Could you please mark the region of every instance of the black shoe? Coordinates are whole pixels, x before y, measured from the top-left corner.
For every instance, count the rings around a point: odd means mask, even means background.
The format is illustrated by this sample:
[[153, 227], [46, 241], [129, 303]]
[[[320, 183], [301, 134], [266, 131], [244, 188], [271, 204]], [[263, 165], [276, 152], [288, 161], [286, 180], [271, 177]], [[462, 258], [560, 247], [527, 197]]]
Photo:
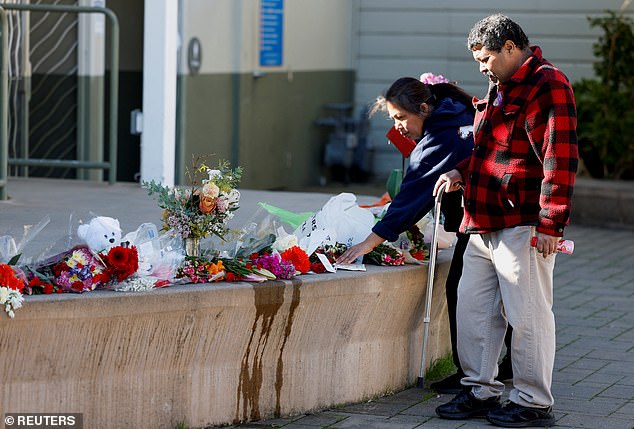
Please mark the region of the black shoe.
[[510, 380], [513, 379], [513, 373], [511, 359], [506, 355], [502, 360], [498, 366], [498, 374], [495, 379], [502, 382], [506, 380]]
[[509, 401], [501, 407], [488, 413], [487, 420], [494, 425], [502, 427], [508, 427], [512, 428], [521, 427], [549, 427], [555, 425], [555, 417], [552, 411], [552, 407], [543, 408], [525, 407]]
[[464, 388], [460, 381], [464, 375], [460, 373], [456, 373], [441, 380], [430, 384], [430, 388], [435, 391], [439, 393], [448, 394], [457, 394], [461, 392]]
[[477, 399], [470, 391], [465, 389], [457, 395], [448, 403], [441, 405], [436, 408], [436, 414], [442, 418], [449, 419], [465, 419], [473, 417], [486, 417], [490, 411], [500, 407], [499, 397], [482, 400]]

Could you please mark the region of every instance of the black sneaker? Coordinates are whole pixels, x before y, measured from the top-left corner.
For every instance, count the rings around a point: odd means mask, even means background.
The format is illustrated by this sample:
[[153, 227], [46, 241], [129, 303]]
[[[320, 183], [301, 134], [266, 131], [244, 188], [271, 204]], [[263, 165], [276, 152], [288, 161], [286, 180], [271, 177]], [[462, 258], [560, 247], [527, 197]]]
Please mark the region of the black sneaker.
[[439, 417], [447, 419], [465, 419], [473, 417], [486, 417], [490, 411], [500, 407], [499, 397], [482, 400], [477, 399], [470, 391], [465, 389], [457, 395], [448, 403], [441, 405], [436, 408], [436, 413]]
[[435, 391], [439, 393], [446, 394], [457, 394], [461, 392], [465, 387], [461, 385], [460, 381], [464, 375], [460, 373], [456, 373], [441, 380], [430, 384], [430, 388]]
[[488, 413], [487, 420], [494, 425], [502, 427], [516, 428], [519, 427], [549, 427], [555, 425], [555, 417], [551, 407], [544, 408], [524, 407], [508, 400], [503, 406]]

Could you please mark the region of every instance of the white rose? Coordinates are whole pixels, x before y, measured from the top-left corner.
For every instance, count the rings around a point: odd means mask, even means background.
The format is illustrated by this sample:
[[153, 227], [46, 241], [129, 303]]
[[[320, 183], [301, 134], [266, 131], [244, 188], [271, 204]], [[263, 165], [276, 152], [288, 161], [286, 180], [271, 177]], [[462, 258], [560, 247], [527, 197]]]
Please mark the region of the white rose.
[[219, 194], [219, 188], [214, 183], [210, 182], [209, 182], [203, 186], [202, 191], [203, 195], [208, 198], [217, 198]]
[[272, 246], [274, 250], [276, 250], [280, 253], [294, 246], [298, 246], [298, 240], [296, 236], [292, 234], [289, 234], [283, 237], [277, 237], [275, 241]]
[[0, 287], [0, 304], [4, 304], [7, 302], [9, 295], [9, 289], [6, 287]]
[[231, 207], [238, 204], [240, 198], [240, 194], [238, 190], [234, 189], [232, 189], [228, 195], [227, 198], [230, 207]]

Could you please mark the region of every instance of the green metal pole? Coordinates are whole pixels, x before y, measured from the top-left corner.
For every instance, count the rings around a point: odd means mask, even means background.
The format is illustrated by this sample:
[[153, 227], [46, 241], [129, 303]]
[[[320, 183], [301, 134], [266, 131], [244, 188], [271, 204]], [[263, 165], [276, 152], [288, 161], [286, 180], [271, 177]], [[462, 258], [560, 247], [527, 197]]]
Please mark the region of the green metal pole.
[[[101, 13], [107, 16], [110, 20], [111, 42], [110, 58], [111, 62], [110, 94], [109, 125], [109, 183], [113, 185], [116, 181], [117, 169], [117, 143], [118, 119], [117, 115], [118, 105], [119, 60], [119, 25], [118, 20], [113, 11], [107, 8], [100, 7], [78, 6], [54, 5], [28, 4], [0, 4], [4, 9], [29, 11], [58, 12], [85, 13]], [[6, 144], [8, 152], [8, 138]], [[2, 103], [7, 99], [4, 96]], [[7, 116], [5, 111], [3, 118]]]
[[0, 46], [0, 112], [0, 200], [7, 200], [7, 195], [8, 152], [8, 101], [7, 97], [8, 91], [8, 36], [7, 38], [8, 25], [6, 11], [0, 6], [0, 16], [1, 24], [0, 29], [1, 33]]
[[104, 12], [110, 19], [111, 43], [110, 100], [109, 143], [109, 159], [110, 163], [109, 176], [109, 183], [113, 185], [116, 181], [117, 171], [117, 149], [118, 140], [117, 136], [118, 128], [118, 98], [119, 76], [119, 25], [117, 17], [110, 9], [102, 8]]

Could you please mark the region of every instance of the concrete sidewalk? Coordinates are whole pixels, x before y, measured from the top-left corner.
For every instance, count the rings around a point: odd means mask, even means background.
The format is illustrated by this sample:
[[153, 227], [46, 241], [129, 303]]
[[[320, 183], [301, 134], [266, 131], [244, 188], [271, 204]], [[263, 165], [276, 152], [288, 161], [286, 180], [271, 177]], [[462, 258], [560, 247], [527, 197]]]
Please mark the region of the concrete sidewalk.
[[[553, 386], [557, 424], [561, 428], [589, 428], [630, 429], [634, 427], [634, 265], [634, 231], [599, 228], [572, 224], [567, 230], [566, 237], [575, 241], [575, 255], [559, 255], [557, 259], [555, 285], [555, 313], [558, 331], [557, 348]], [[95, 215], [118, 217], [125, 234], [144, 222], [153, 222], [159, 225], [161, 212], [156, 203], [138, 184], [122, 183], [111, 185], [97, 183], [46, 179], [10, 179], [8, 186], [9, 200], [0, 202], [0, 235], [9, 234], [21, 239], [23, 225], [37, 224], [46, 215], [50, 215], [51, 222], [24, 250], [46, 246], [62, 237], [71, 225]], [[324, 427], [331, 428], [476, 428], [491, 427], [485, 420], [449, 421], [437, 418], [434, 411], [437, 406], [451, 399], [449, 395], [436, 395], [428, 389], [411, 388], [392, 395], [357, 404], [345, 404], [310, 414], [244, 424], [236, 427], [247, 428], [281, 427], [292, 429]], [[261, 201], [296, 212], [317, 210], [335, 193], [307, 193], [242, 190], [241, 207], [232, 225], [242, 225], [257, 212], [257, 202]], [[373, 203], [381, 196], [377, 195], [357, 195], [359, 204]]]
[[[117, 218], [120, 222], [123, 235], [136, 229], [143, 222], [153, 222], [160, 230], [161, 224], [161, 211], [154, 196], [148, 196], [147, 191], [138, 184], [121, 182], [114, 184], [69, 180], [30, 178], [10, 178], [8, 184], [8, 200], [0, 202], [0, 236], [11, 235], [19, 242], [23, 237], [25, 225], [36, 225], [46, 217], [50, 219], [48, 225], [27, 244], [24, 250], [24, 258], [33, 256], [46, 247], [68, 235], [69, 230], [74, 233], [79, 223], [88, 221], [95, 216], [105, 216]], [[233, 228], [239, 228], [253, 220], [262, 219], [264, 211], [258, 207], [258, 202], [263, 202], [294, 212], [318, 211], [334, 194], [323, 192], [291, 192], [248, 190], [241, 190], [240, 209], [235, 212], [235, 216], [228, 224]], [[381, 197], [376, 195], [357, 195], [357, 204], [373, 204]]]

